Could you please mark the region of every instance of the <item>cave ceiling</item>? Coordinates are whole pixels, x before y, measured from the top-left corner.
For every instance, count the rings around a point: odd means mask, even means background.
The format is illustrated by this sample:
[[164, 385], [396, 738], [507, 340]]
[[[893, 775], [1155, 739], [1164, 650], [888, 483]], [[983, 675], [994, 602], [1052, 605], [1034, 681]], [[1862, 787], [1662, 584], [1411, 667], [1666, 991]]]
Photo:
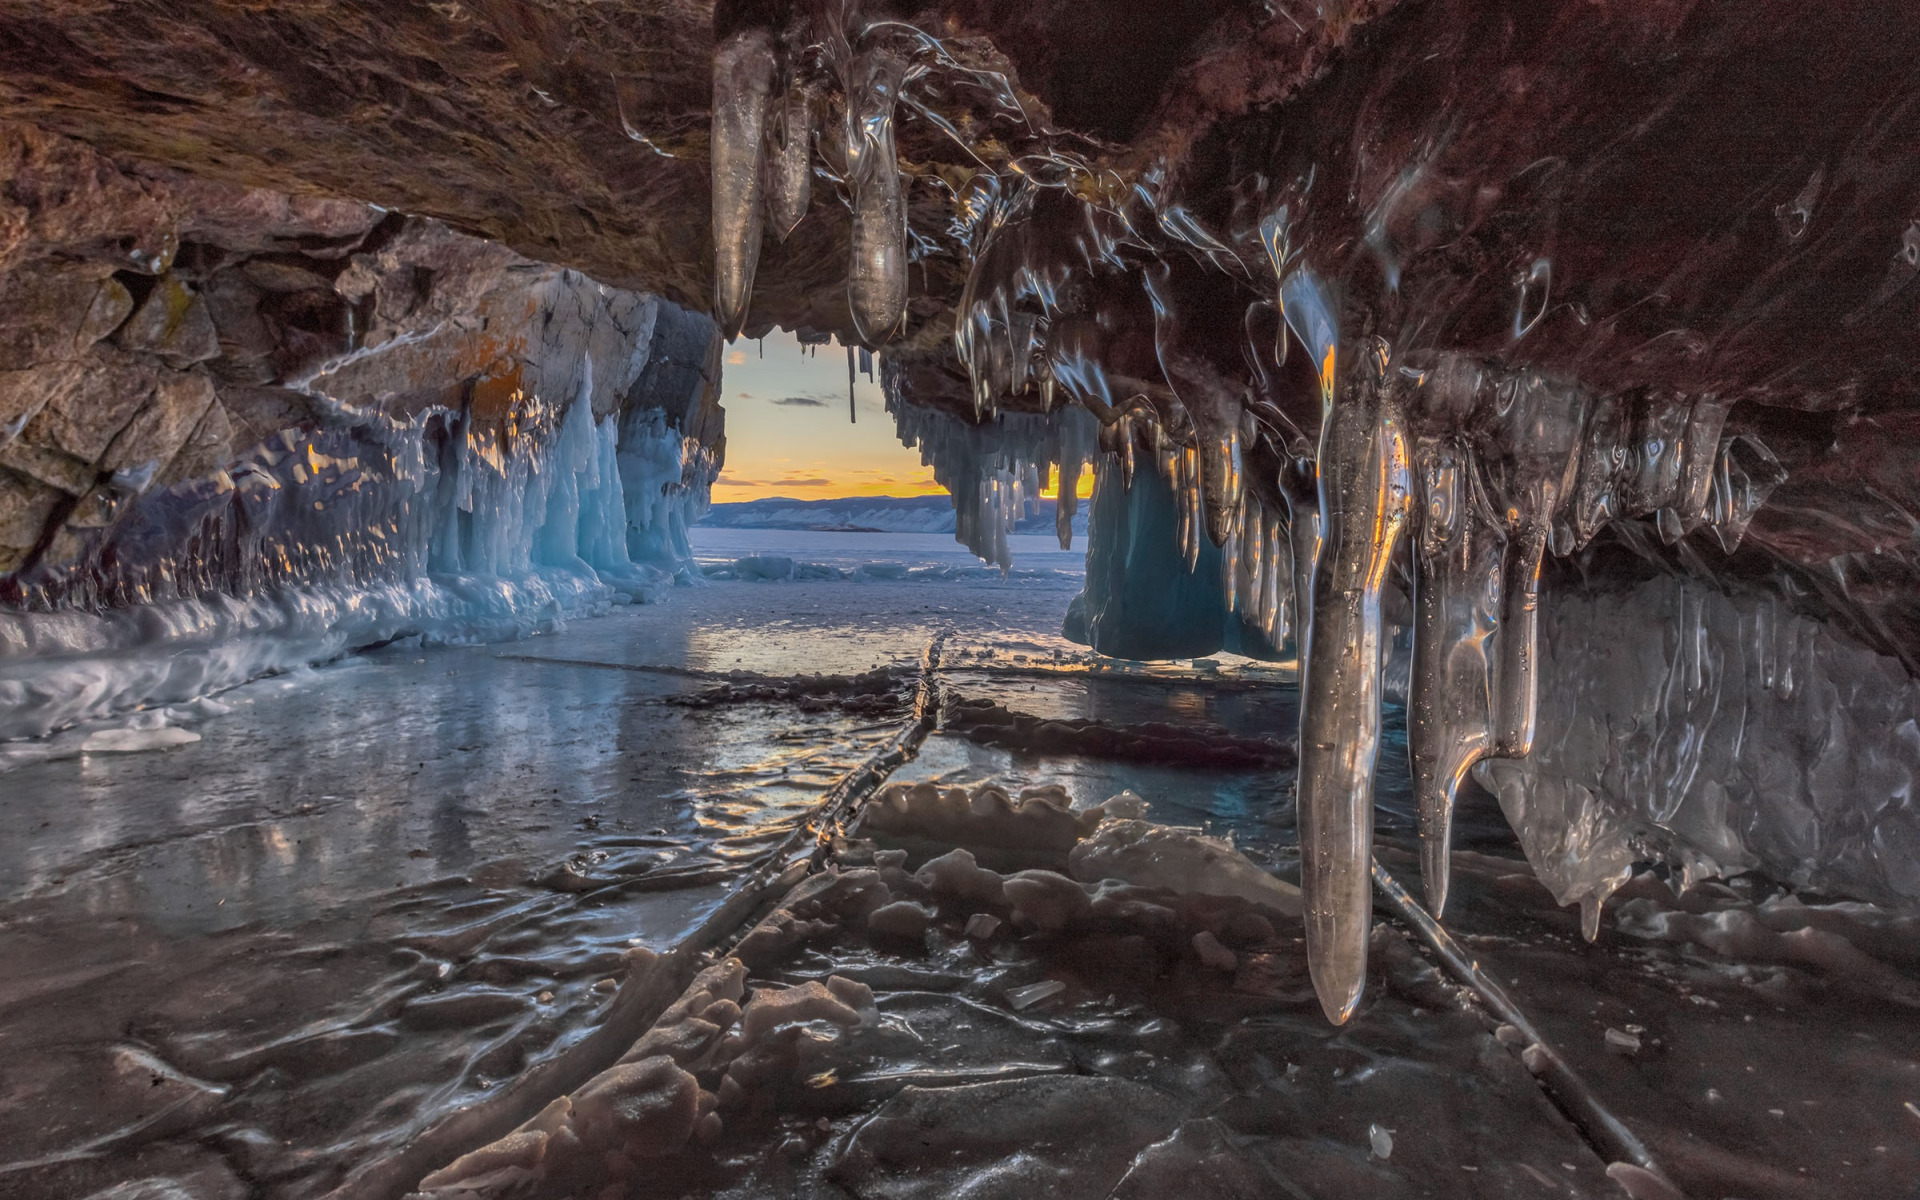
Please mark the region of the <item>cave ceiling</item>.
[[[920, 402], [974, 419], [979, 399], [952, 347], [976, 262], [1001, 252], [1044, 281], [1060, 343], [1079, 317], [1111, 377], [1155, 391], [1167, 364], [1264, 398], [1276, 450], [1315, 438], [1320, 408], [1310, 354], [1285, 355], [1275, 273], [1311, 265], [1344, 337], [1377, 336], [1403, 350], [1546, 374], [1615, 400], [1639, 427], [1705, 398], [1785, 472], [1732, 556], [1654, 547], [1684, 570], [1765, 582], [1916, 666], [1914, 405], [1920, 254], [1920, 22], [1893, 0], [1809, 11], [1799, 3], [1684, 0], [1453, 0], [1085, 5], [1060, 3], [828, 4], [317, 0], [286, 3], [0, 1], [0, 114], [81, 139], [111, 155], [232, 183], [359, 200], [440, 219], [531, 256], [706, 310], [714, 304], [709, 149], [716, 46], [749, 30], [766, 31], [785, 80], [834, 73], [834, 50], [889, 38], [908, 69], [895, 122], [911, 259], [904, 321], [885, 347]], [[820, 139], [810, 210], [786, 238], [765, 235], [743, 327], [857, 335], [845, 299], [852, 225], [839, 91], [813, 96]], [[1036, 389], [989, 389], [989, 406], [1038, 409]], [[1177, 313], [1177, 353], [1155, 352], [1156, 306], [1162, 338]]]

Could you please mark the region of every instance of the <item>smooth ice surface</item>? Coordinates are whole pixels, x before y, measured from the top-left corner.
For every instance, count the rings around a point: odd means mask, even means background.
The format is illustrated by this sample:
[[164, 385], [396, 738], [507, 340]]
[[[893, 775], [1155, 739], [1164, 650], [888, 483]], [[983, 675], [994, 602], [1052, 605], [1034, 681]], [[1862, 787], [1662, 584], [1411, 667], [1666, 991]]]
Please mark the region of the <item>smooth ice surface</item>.
[[[955, 624], [992, 646], [1049, 640], [1074, 583], [1003, 579], [994, 571], [968, 581], [713, 585], [674, 589], [667, 604], [627, 608], [519, 643], [423, 647], [411, 641], [230, 689], [155, 728], [200, 734], [197, 743], [136, 753], [54, 752], [9, 773], [0, 818], [0, 1046], [5, 1106], [28, 1117], [0, 1132], [0, 1179], [30, 1195], [84, 1195], [122, 1179], [164, 1175], [213, 1194], [231, 1174], [199, 1134], [217, 1126], [219, 1147], [244, 1147], [276, 1197], [319, 1195], [346, 1170], [589, 1029], [634, 943], [664, 949], [701, 919], [743, 865], [893, 728], [889, 719], [753, 703], [690, 707], [668, 702], [710, 686], [679, 671], [854, 672], [915, 660], [934, 631]], [[189, 1082], [162, 1090], [114, 1066], [128, 1032]], [[138, 1133], [164, 1106], [220, 1090], [167, 1118], [191, 1133], [155, 1144]], [[85, 1144], [109, 1148], [99, 1159], [62, 1157]]]

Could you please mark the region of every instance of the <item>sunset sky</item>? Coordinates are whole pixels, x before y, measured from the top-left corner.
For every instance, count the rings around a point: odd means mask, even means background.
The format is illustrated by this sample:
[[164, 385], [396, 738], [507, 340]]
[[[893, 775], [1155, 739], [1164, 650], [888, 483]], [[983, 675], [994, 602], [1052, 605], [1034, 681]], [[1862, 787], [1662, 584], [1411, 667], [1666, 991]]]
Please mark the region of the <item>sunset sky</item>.
[[943, 493], [917, 454], [900, 444], [877, 382], [860, 375], [855, 387], [858, 422], [849, 424], [846, 353], [838, 343], [819, 347], [807, 357], [791, 333], [780, 331], [765, 338], [763, 358], [759, 342], [743, 339], [729, 345], [725, 358], [723, 385], [727, 443], [724, 469], [712, 492], [716, 503], [780, 496], [810, 499], [882, 495], [906, 496]]

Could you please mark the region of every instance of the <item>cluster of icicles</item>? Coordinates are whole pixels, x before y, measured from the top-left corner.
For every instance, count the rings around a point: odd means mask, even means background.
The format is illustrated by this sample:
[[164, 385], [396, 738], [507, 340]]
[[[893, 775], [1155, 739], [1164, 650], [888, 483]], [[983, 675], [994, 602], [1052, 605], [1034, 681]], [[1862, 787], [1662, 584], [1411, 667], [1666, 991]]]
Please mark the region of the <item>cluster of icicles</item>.
[[[814, 132], [824, 93], [813, 69], [776, 52], [776, 39], [765, 29], [749, 28], [723, 41], [715, 53], [711, 153], [712, 204], [715, 260], [715, 316], [728, 338], [737, 336], [745, 322], [765, 224], [783, 241], [809, 210], [814, 169]], [[849, 305], [860, 340], [873, 347], [885, 341], [902, 325], [907, 297], [906, 207], [894, 143], [894, 108], [908, 69], [908, 61], [884, 35], [856, 49], [843, 34], [817, 47], [827, 60], [823, 68], [838, 76], [845, 99], [844, 128], [836, 174], [847, 186], [853, 218], [848, 286]]]
[[943, 412], [910, 403], [901, 372], [890, 363], [882, 368], [882, 387], [902, 444], [920, 449], [923, 464], [932, 467], [935, 479], [954, 498], [955, 539], [977, 556], [1009, 572], [1013, 560], [1007, 539], [1014, 526], [1029, 514], [1050, 476], [1057, 485], [1055, 530], [1061, 549], [1071, 549], [1079, 481], [1085, 468], [1098, 453], [1099, 425], [1084, 408], [1068, 407], [1050, 415], [1008, 413], [995, 423], [968, 423]]
[[[1727, 402], [1591, 394], [1576, 382], [1341, 332], [1325, 286], [1289, 244], [1288, 207], [1277, 203], [1258, 225], [1258, 271], [1164, 193], [1154, 170], [1131, 182], [1050, 147], [954, 188], [952, 234], [973, 263], [955, 321], [954, 350], [969, 379], [975, 417], [993, 414], [1002, 399], [1037, 393], [1042, 413], [1054, 414], [1062, 394], [1099, 420], [1097, 443], [1129, 485], [1140, 456], [1174, 486], [1181, 548], [1192, 570], [1203, 533], [1221, 548], [1227, 597], [1279, 646], [1291, 635], [1299, 651], [1302, 695], [1297, 793], [1308, 960], [1327, 1017], [1344, 1023], [1362, 995], [1371, 917], [1372, 783], [1380, 738], [1384, 592], [1405, 569], [1416, 615], [1408, 720], [1428, 904], [1437, 916], [1446, 904], [1453, 797], [1467, 770], [1485, 758], [1525, 758], [1533, 742], [1537, 703], [1538, 587], [1544, 554], [1571, 554], [1612, 520], [1647, 517], [1668, 543], [1708, 526], [1730, 552], [1783, 471], [1756, 439], [1722, 436]], [[768, 32], [748, 29], [722, 42], [715, 59], [712, 169], [717, 317], [730, 334], [744, 322], [765, 215], [782, 237], [806, 213], [818, 79], [781, 61]], [[844, 173], [853, 220], [848, 303], [858, 337], [877, 346], [905, 320], [908, 233], [892, 115], [919, 66], [891, 23], [827, 47], [844, 95]], [[1275, 402], [1276, 378], [1296, 345], [1319, 379], [1320, 427], [1315, 440]], [[1219, 368], [1217, 297], [1235, 285], [1264, 292], [1235, 331], [1250, 383]], [[1037, 483], [1011, 460], [975, 455], [983, 480], [1018, 497]], [[1111, 297], [1143, 284], [1152, 324], [1143, 340]], [[1516, 304], [1516, 341], [1542, 302], [1530, 278]], [[959, 141], [952, 125], [920, 105], [914, 110]], [[1585, 914], [1589, 937], [1598, 931], [1596, 905]]]

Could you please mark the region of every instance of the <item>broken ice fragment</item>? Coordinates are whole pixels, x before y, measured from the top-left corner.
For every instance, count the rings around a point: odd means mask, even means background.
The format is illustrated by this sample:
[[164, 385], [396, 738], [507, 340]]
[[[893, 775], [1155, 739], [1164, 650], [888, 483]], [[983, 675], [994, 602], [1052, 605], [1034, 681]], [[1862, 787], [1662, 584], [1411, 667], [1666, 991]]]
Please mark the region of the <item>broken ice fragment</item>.
[[989, 940], [998, 930], [1002, 923], [1000, 919], [992, 914], [981, 912], [970, 916], [963, 931], [968, 938], [979, 940]]
[[1006, 995], [1009, 1005], [1017, 1011], [1024, 1010], [1038, 1003], [1066, 991], [1066, 984], [1058, 980], [1049, 980], [1033, 984], [1009, 989]]
[[1636, 1054], [1641, 1048], [1641, 1040], [1636, 1033], [1610, 1027], [1604, 1031], [1604, 1041], [1608, 1050], [1613, 1053], [1629, 1056]]
[[1352, 1016], [1364, 986], [1371, 908], [1372, 785], [1380, 733], [1381, 591], [1396, 545], [1408, 522], [1411, 489], [1409, 454], [1396, 374], [1389, 371], [1389, 346], [1377, 338], [1347, 373], [1346, 387], [1330, 411], [1322, 433], [1319, 472], [1324, 545], [1314, 575], [1312, 624], [1302, 698], [1297, 801], [1308, 961], [1315, 988], [1327, 1017], [1338, 1025]]
[[714, 245], [714, 315], [726, 338], [738, 336], [744, 323], [751, 295], [762, 235], [762, 201], [765, 116], [776, 67], [771, 42], [764, 30], [748, 29], [732, 36], [716, 50], [714, 59], [711, 146], [712, 233]]
[[1390, 1132], [1377, 1124], [1371, 1124], [1368, 1129], [1368, 1136], [1370, 1151], [1373, 1157], [1383, 1160], [1390, 1158], [1393, 1148], [1393, 1140]]

